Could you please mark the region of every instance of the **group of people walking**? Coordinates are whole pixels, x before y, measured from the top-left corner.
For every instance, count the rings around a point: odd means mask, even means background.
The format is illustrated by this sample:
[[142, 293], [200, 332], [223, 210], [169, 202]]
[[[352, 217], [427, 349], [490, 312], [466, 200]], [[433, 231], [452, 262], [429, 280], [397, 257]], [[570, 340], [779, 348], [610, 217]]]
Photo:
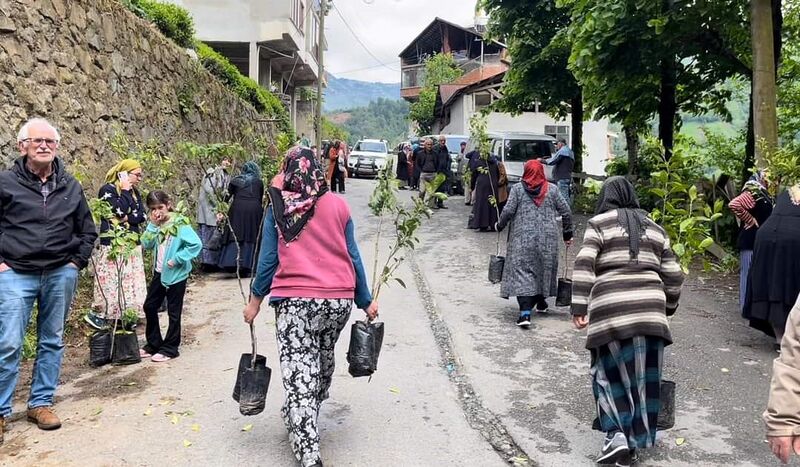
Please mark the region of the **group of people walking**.
[[[52, 408], [64, 350], [64, 327], [77, 285], [79, 270], [92, 264], [96, 281], [94, 304], [96, 312], [87, 319], [95, 327], [107, 327], [133, 308], [146, 316], [145, 342], [139, 356], [163, 363], [179, 356], [183, 300], [193, 260], [200, 255], [202, 265], [226, 267], [230, 261], [228, 249], [235, 242], [241, 268], [258, 264], [251, 299], [244, 312], [245, 321], [251, 324], [267, 294], [276, 310], [279, 353], [286, 400], [282, 412], [298, 462], [305, 466], [321, 465], [317, 420], [320, 404], [327, 398], [334, 367], [334, 347], [355, 303], [374, 321], [379, 309], [370, 292], [347, 202], [331, 193], [321, 165], [311, 150], [297, 146], [286, 155], [279, 174], [270, 183], [266, 213], [263, 206], [264, 186], [256, 163], [246, 162], [238, 176], [229, 177], [230, 160], [208, 171], [200, 186], [198, 218], [202, 239], [194, 230], [189, 219], [174, 211], [175, 202], [164, 192], [156, 189], [144, 195], [140, 189], [145, 173], [140, 163], [129, 158], [114, 165], [108, 172], [98, 197], [107, 203], [111, 214], [102, 219], [98, 234], [89, 205], [81, 187], [56, 154], [61, 141], [57, 130], [45, 120], [34, 119], [22, 126], [17, 137], [20, 156], [12, 169], [0, 173], [0, 445], [11, 412], [24, 337], [35, 302], [38, 307], [37, 350], [26, 418], [46, 431], [60, 428], [61, 421]], [[208, 248], [223, 223], [233, 240], [223, 240], [222, 248]], [[142, 250], [153, 254], [152, 280], [146, 286]], [[166, 335], [162, 334], [157, 315], [165, 302], [169, 323]], [[220, 213], [221, 193], [227, 193], [231, 209], [226, 213]], [[135, 244], [120, 248], [121, 239], [137, 238]], [[315, 266], [321, 258], [327, 267], [323, 273]]]

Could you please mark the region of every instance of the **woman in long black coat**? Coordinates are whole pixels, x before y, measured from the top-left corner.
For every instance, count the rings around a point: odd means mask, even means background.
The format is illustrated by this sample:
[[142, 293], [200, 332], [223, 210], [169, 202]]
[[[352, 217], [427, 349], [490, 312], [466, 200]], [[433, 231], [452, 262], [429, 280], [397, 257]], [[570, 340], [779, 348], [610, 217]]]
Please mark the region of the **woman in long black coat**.
[[498, 196], [499, 179], [500, 175], [497, 160], [495, 156], [484, 158], [474, 154], [471, 158], [471, 184], [470, 189], [474, 191], [472, 214], [467, 227], [473, 229], [478, 229], [482, 231], [493, 230], [499, 216]]
[[751, 326], [771, 336], [775, 336], [778, 344], [782, 338], [788, 316], [800, 292], [800, 224], [800, 183], [778, 196], [776, 205], [771, 215], [759, 229], [756, 235], [752, 262], [748, 279], [747, 294], [744, 312], [745, 318], [749, 319]]
[[248, 161], [243, 165], [242, 173], [231, 180], [228, 190], [232, 200], [228, 216], [228, 227], [224, 239], [224, 246], [220, 254], [219, 267], [229, 272], [235, 272], [237, 267], [237, 254], [239, 259], [238, 263], [240, 275], [245, 277], [249, 276], [254, 266], [258, 236], [260, 231], [263, 214], [263, 204], [264, 186], [260, 176], [260, 170], [256, 162]]
[[396, 177], [399, 181], [399, 189], [406, 189], [406, 187], [410, 182], [410, 178], [409, 167], [410, 163], [409, 156], [411, 152], [411, 148], [410, 145], [405, 145], [402, 150], [399, 151], [397, 155], [397, 160]]

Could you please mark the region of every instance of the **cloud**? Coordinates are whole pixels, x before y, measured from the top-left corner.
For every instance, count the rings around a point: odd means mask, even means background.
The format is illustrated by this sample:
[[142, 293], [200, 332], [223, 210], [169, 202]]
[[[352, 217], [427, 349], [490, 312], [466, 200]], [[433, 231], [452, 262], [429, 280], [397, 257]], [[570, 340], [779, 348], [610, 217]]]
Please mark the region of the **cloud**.
[[437, 17], [462, 25], [471, 25], [473, 21], [475, 4], [474, 0], [333, 0], [334, 5], [366, 46], [385, 66], [380, 65], [356, 40], [348, 29], [337, 11], [333, 11], [326, 17], [326, 33], [328, 44], [328, 50], [325, 57], [326, 70], [338, 77], [368, 81], [395, 83], [400, 81], [400, 67], [398, 55], [417, 35]]

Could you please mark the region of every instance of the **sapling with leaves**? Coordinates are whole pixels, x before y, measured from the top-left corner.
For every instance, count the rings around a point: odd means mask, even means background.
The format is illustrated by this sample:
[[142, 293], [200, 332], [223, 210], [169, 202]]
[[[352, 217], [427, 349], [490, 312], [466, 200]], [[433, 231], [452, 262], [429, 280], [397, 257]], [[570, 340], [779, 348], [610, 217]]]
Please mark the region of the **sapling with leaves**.
[[[393, 280], [405, 288], [406, 284], [399, 278], [393, 276], [405, 258], [405, 252], [414, 249], [419, 243], [417, 232], [424, 219], [430, 219], [432, 212], [424, 199], [416, 196], [412, 197], [413, 206], [409, 208], [398, 203], [397, 194], [399, 187], [393, 175], [393, 165], [390, 161], [378, 174], [377, 185], [371, 196], [369, 206], [373, 215], [378, 216], [378, 227], [375, 240], [374, 266], [373, 270], [372, 285], [374, 300], [378, 299], [383, 285], [387, 284]], [[392, 219], [395, 232], [395, 238], [389, 249], [389, 253], [382, 267], [379, 266], [380, 244], [384, 223]], [[429, 186], [425, 195], [437, 198], [446, 199], [446, 195], [435, 192], [446, 177], [440, 173]]]
[[663, 227], [668, 235], [674, 252], [684, 273], [688, 274], [691, 263], [705, 252], [714, 242], [711, 236], [711, 225], [722, 217], [723, 201], [719, 198], [711, 207], [705, 200], [703, 195], [691, 181], [687, 182], [681, 172], [687, 162], [687, 155], [678, 145], [668, 161], [661, 145], [651, 141], [650, 145], [657, 151], [661, 160], [659, 170], [651, 173], [652, 187], [649, 192], [660, 199], [658, 206], [650, 212], [652, 219]]

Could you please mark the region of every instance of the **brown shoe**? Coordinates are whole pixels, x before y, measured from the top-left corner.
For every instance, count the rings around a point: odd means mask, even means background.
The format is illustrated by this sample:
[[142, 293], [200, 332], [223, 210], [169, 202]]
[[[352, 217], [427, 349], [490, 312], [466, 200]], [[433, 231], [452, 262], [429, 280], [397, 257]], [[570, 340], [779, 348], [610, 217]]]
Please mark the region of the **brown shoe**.
[[51, 407], [45, 406], [43, 407], [37, 407], [28, 410], [27, 415], [28, 421], [31, 422], [36, 423], [38, 427], [43, 430], [54, 430], [61, 427], [61, 422], [60, 420], [53, 411]]

